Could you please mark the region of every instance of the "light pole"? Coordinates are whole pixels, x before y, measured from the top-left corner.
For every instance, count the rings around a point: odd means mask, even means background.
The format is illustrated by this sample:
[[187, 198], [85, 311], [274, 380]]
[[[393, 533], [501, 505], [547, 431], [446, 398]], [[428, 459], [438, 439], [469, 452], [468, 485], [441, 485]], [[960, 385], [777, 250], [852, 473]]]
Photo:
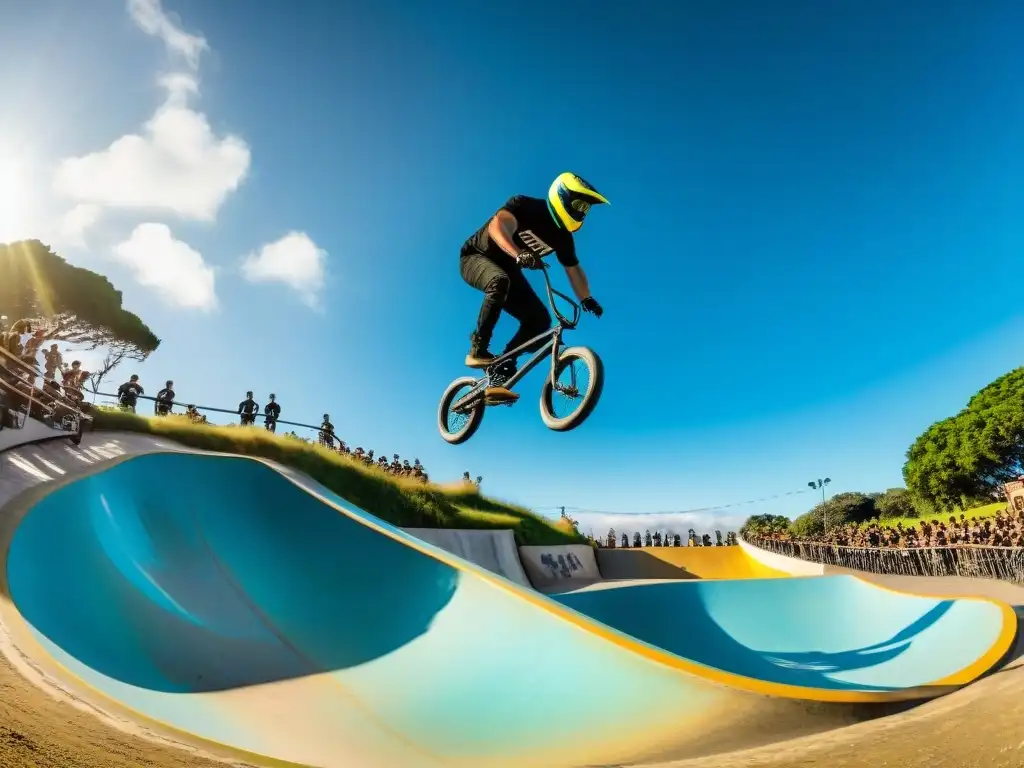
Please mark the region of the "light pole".
[[[822, 504], [824, 505], [826, 499], [825, 496], [825, 487], [832, 481], [829, 477], [815, 481], [810, 481], [806, 484], [813, 489], [821, 489], [822, 495]], [[827, 511], [823, 508], [823, 528], [825, 533], [827, 533]]]

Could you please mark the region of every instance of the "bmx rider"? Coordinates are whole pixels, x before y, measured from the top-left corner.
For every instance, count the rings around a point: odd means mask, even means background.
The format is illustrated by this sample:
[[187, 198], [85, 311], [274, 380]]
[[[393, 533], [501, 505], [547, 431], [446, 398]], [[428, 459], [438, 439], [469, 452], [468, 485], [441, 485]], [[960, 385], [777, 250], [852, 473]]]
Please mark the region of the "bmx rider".
[[[464, 362], [471, 368], [487, 368], [497, 357], [488, 351], [492, 335], [502, 309], [519, 321], [519, 328], [505, 347], [507, 353], [551, 327], [551, 314], [523, 274], [523, 269], [535, 268], [542, 259], [554, 252], [584, 310], [600, 318], [604, 310], [590, 293], [589, 283], [577, 257], [573, 233], [580, 229], [591, 205], [608, 203], [607, 199], [582, 178], [571, 173], [562, 173], [550, 186], [547, 199], [518, 195], [510, 198], [494, 216], [465, 242], [460, 253], [460, 272], [464, 282], [485, 294], [475, 330], [471, 335], [471, 349]], [[514, 402], [519, 396], [503, 386], [517, 371], [517, 360], [511, 357], [491, 371], [486, 396], [490, 402]]]

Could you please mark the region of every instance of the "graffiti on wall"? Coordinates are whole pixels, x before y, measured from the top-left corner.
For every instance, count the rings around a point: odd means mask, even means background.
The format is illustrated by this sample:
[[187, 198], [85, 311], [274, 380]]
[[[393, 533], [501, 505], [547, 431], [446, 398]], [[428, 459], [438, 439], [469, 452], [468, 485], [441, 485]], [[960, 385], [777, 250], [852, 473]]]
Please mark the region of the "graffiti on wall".
[[582, 561], [574, 554], [570, 552], [568, 553], [555, 555], [550, 553], [541, 554], [540, 559], [541, 564], [545, 566], [551, 571], [551, 575], [556, 578], [560, 577], [568, 579], [573, 577], [574, 572], [582, 572], [584, 568]]

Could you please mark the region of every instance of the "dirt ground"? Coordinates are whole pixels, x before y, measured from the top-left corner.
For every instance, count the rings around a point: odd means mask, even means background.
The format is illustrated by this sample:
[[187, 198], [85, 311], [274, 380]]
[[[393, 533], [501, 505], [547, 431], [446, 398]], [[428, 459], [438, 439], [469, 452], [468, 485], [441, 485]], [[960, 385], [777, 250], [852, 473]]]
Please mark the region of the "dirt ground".
[[125, 733], [72, 703], [52, 696], [23, 677], [6, 658], [0, 656], [0, 767], [7, 768], [136, 768], [142, 766], [169, 768], [201, 767], [206, 768], [225, 768], [226, 763], [198, 757], [193, 751], [162, 744]]

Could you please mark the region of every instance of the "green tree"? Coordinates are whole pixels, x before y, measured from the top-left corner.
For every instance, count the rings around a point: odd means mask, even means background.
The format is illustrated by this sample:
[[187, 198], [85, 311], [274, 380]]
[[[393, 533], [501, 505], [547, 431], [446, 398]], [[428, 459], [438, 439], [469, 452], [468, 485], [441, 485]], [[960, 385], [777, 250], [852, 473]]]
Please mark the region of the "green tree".
[[755, 537], [760, 536], [770, 536], [785, 533], [789, 530], [791, 522], [789, 518], [779, 515], [762, 514], [749, 517], [743, 524], [740, 529], [741, 534]]
[[989, 500], [1001, 490], [1002, 484], [1024, 473], [1024, 368], [1019, 368], [996, 379], [973, 396], [962, 411], [930, 426], [908, 449], [903, 474], [906, 485], [912, 496], [940, 512]]
[[856, 492], [848, 492], [838, 494], [819, 504], [806, 513], [796, 518], [791, 525], [792, 533], [801, 538], [821, 535], [829, 529], [852, 523], [861, 523], [876, 517], [875, 499], [867, 494]]
[[71, 265], [38, 240], [28, 240], [0, 246], [0, 313], [7, 315], [12, 322], [16, 319], [28, 319], [46, 328], [49, 340], [68, 342], [86, 351], [102, 347], [123, 351], [124, 358], [142, 361], [159, 346], [160, 341], [138, 316], [122, 308], [122, 293], [117, 291], [107, 278], [92, 271]]
[[875, 509], [880, 519], [889, 519], [919, 517], [919, 513], [913, 501], [911, 494], [904, 488], [892, 488], [879, 495], [874, 499]]

